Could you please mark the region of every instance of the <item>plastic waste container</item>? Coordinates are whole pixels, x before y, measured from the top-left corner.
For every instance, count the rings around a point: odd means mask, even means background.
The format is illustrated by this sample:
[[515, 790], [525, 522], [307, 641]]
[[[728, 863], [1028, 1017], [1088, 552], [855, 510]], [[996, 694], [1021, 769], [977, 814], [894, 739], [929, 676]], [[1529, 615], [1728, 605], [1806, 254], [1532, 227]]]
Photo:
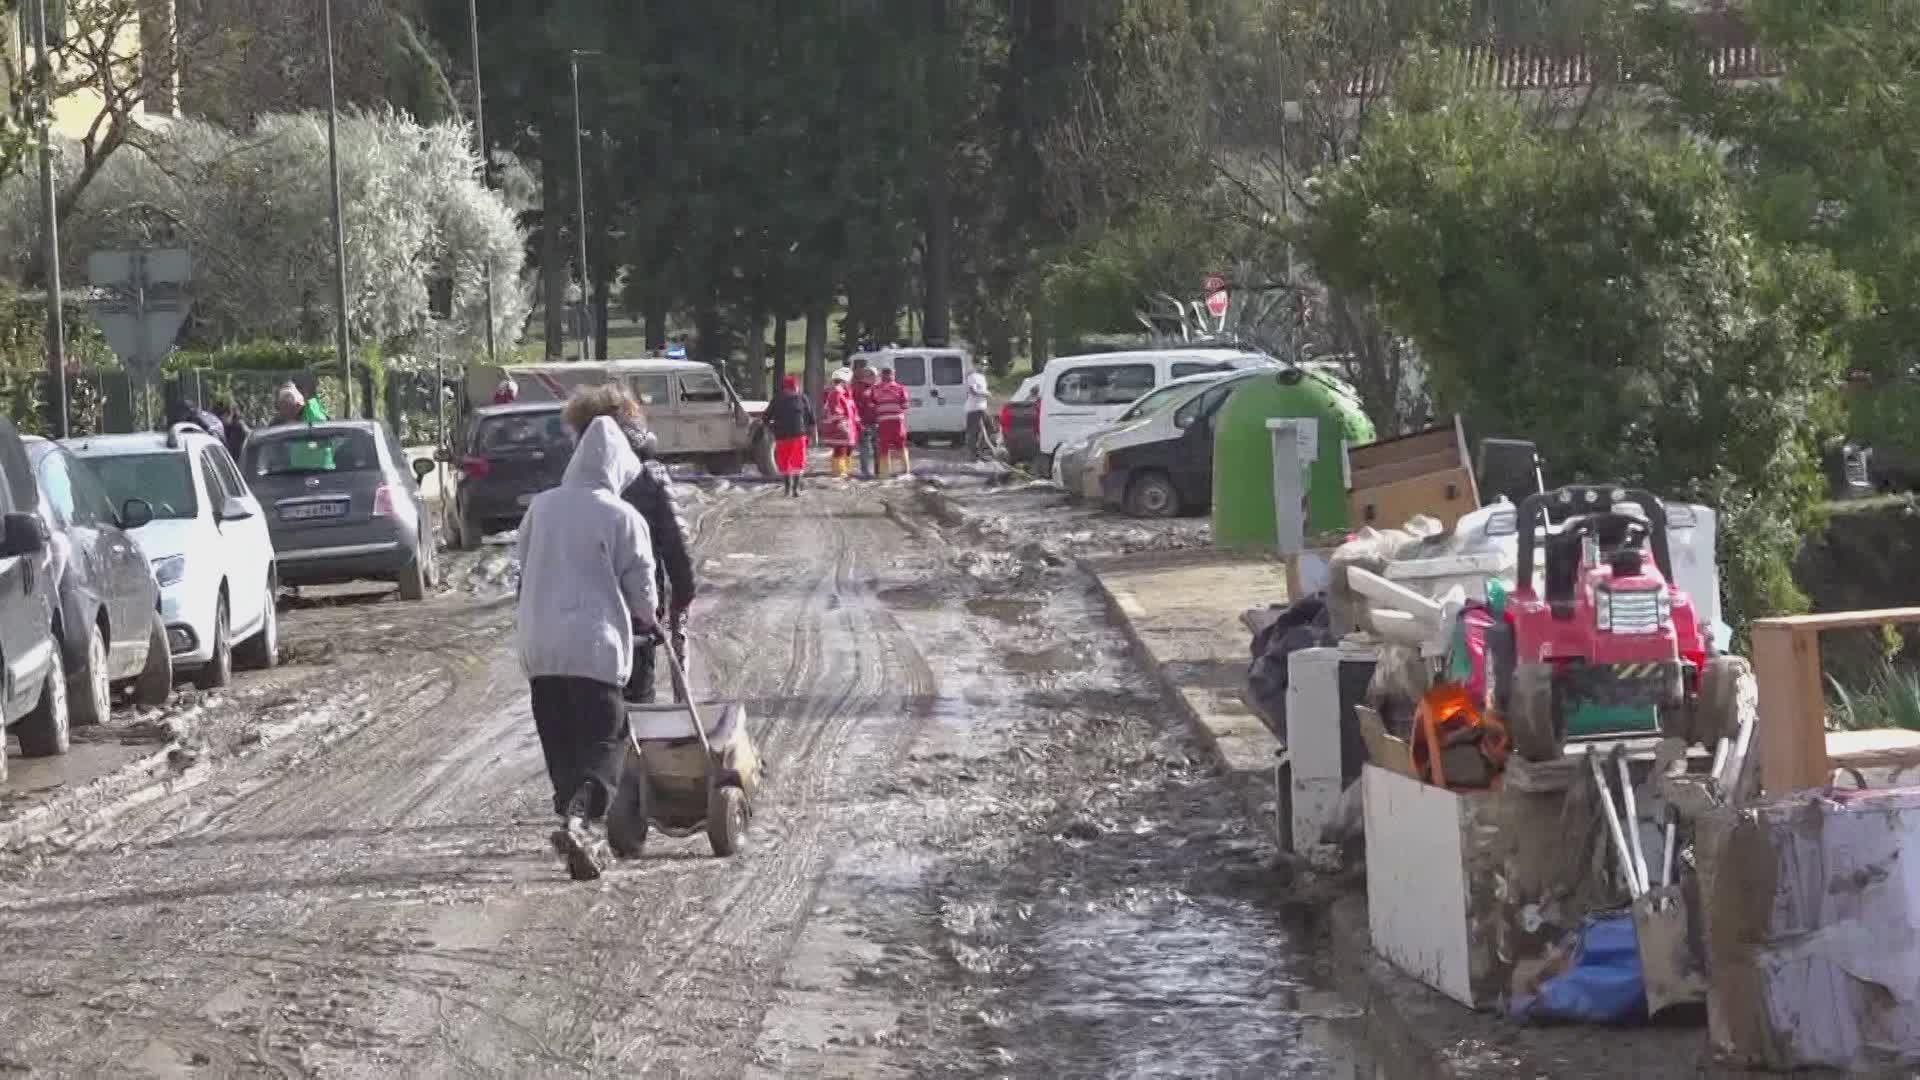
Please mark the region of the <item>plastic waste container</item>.
[[1273, 458], [1271, 436], [1265, 424], [1269, 418], [1314, 418], [1318, 425], [1317, 459], [1310, 467], [1308, 533], [1347, 528], [1349, 521], [1342, 455], [1342, 443], [1358, 445], [1375, 440], [1374, 429], [1352, 388], [1325, 373], [1288, 367], [1271, 376], [1252, 379], [1236, 391], [1219, 413], [1214, 444], [1213, 539], [1217, 547], [1272, 550], [1278, 540], [1273, 488]]

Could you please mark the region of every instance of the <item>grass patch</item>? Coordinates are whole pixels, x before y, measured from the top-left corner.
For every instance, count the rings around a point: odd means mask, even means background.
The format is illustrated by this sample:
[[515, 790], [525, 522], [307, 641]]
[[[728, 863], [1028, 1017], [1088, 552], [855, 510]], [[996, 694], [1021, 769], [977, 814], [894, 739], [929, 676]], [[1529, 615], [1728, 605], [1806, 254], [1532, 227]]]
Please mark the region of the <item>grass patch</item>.
[[1890, 662], [1882, 664], [1865, 685], [1851, 688], [1829, 674], [1827, 678], [1828, 717], [1835, 728], [1849, 731], [1895, 728], [1920, 731], [1920, 672], [1896, 666]]

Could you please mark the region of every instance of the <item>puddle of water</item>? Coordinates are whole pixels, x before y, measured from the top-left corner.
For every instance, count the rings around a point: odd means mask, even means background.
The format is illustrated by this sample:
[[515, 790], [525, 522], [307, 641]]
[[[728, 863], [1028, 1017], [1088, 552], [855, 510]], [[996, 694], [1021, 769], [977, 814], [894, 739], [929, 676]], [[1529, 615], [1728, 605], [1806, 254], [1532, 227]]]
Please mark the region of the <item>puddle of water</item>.
[[899, 609], [913, 611], [934, 610], [942, 605], [943, 598], [935, 587], [924, 585], [909, 585], [881, 589], [874, 594], [884, 604]]
[[968, 600], [965, 606], [971, 614], [1009, 624], [1016, 624], [1028, 621], [1045, 606], [1038, 600], [984, 597]]
[[1004, 650], [1000, 653], [1002, 666], [1016, 673], [1030, 675], [1052, 675], [1082, 667], [1081, 661], [1070, 646], [1057, 645], [1036, 651], [1014, 650]]
[[75, 742], [67, 755], [32, 759], [19, 757], [17, 751], [9, 753], [7, 781], [0, 788], [9, 797], [36, 796], [49, 794], [63, 788], [75, 787], [111, 773], [128, 763], [155, 752], [156, 744], [132, 744], [102, 741], [98, 742]]

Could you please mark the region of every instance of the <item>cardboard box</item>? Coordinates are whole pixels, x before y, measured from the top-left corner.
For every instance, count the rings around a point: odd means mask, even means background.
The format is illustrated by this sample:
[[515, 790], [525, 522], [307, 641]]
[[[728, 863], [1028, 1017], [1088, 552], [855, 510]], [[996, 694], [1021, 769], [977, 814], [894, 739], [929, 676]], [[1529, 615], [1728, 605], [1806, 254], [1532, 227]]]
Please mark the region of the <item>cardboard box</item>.
[[1731, 1064], [1781, 1071], [1816, 1067], [1874, 1072], [1920, 1067], [1920, 788], [1879, 791], [1800, 793], [1708, 819], [1701, 830], [1705, 853], [1701, 883], [1707, 927], [1710, 1035], [1716, 1052]]
[[1419, 514], [1431, 515], [1450, 531], [1462, 516], [1480, 507], [1478, 492], [1459, 417], [1453, 423], [1413, 434], [1346, 449], [1345, 471], [1348, 483], [1350, 519], [1353, 527], [1398, 528]]

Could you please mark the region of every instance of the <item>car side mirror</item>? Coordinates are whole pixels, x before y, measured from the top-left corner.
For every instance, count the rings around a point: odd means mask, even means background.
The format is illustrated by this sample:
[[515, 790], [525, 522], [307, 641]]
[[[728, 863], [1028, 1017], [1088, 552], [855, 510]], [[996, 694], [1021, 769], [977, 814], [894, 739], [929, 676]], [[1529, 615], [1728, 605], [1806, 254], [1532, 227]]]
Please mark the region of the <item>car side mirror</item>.
[[[454, 462], [454, 458], [451, 449], [446, 446], [440, 446], [434, 451], [433, 460], [437, 462], [450, 464]], [[416, 470], [419, 468], [416, 463]]]
[[14, 557], [34, 555], [44, 551], [49, 543], [50, 535], [45, 521], [36, 513], [7, 513], [0, 521], [0, 557]]
[[436, 461], [424, 457], [415, 459], [412, 463], [412, 469], [417, 481], [424, 482], [427, 476], [435, 471], [437, 467]]
[[253, 512], [245, 500], [237, 496], [230, 496], [219, 506], [217, 520], [222, 522], [243, 520], [253, 517]]
[[129, 498], [123, 504], [120, 510], [120, 527], [124, 529], [137, 529], [151, 522], [154, 517], [153, 509], [149, 501], [139, 498]]

